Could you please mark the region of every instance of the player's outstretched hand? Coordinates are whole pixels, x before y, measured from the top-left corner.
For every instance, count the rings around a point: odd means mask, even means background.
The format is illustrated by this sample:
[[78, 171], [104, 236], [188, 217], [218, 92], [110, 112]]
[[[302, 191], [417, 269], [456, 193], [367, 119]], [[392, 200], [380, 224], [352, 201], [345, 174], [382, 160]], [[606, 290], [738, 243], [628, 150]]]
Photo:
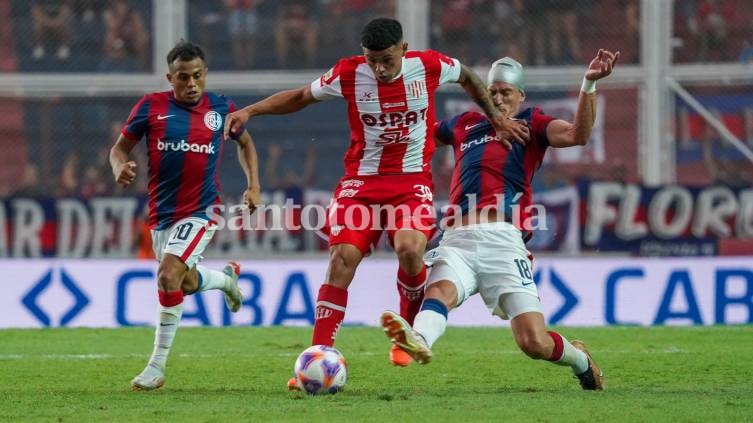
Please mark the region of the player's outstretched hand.
[[116, 169], [114, 173], [116, 182], [124, 187], [126, 187], [132, 183], [135, 179], [136, 175], [135, 170], [137, 164], [133, 161], [129, 161], [124, 163], [123, 163]]
[[251, 215], [261, 203], [262, 204], [261, 194], [258, 188], [248, 188], [244, 193], [243, 200], [244, 198], [244, 204], [248, 209]]
[[596, 56], [590, 63], [587, 71], [585, 75], [585, 78], [592, 81], [598, 80], [610, 75], [620, 56], [619, 50], [615, 53], [600, 48]]
[[234, 112], [228, 114], [225, 120], [224, 131], [224, 135], [226, 139], [230, 134], [239, 134], [243, 129], [245, 125], [249, 118], [248, 113], [241, 109]]
[[499, 113], [492, 121], [492, 124], [496, 130], [501, 142], [505, 148], [509, 150], [512, 149], [512, 142], [516, 142], [522, 145], [525, 145], [529, 139], [529, 130], [525, 122], [508, 118]]

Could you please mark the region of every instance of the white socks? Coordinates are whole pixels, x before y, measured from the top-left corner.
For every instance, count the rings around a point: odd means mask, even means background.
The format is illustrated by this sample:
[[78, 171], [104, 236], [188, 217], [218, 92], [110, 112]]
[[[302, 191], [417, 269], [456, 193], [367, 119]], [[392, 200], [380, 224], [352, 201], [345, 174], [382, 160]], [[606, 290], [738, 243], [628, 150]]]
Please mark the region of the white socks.
[[555, 346], [558, 342], [562, 342], [562, 354], [560, 358], [556, 359], [550, 358], [550, 361], [556, 364], [565, 366], [566, 365], [570, 366], [576, 375], [582, 374], [584, 372], [588, 369], [588, 359], [585, 353], [577, 349], [562, 335], [556, 332], [550, 331], [548, 333], [555, 342]]
[[572, 344], [563, 337], [564, 342], [563, 355], [561, 361], [565, 364], [570, 365], [575, 375], [581, 374], [589, 369], [588, 359], [585, 353], [572, 346]]
[[196, 268], [202, 279], [199, 289], [201, 291], [205, 291], [214, 289], [218, 289], [224, 291], [228, 291], [231, 287], [231, 283], [232, 281], [230, 277], [222, 271], [212, 270], [203, 266], [197, 265]]
[[168, 355], [174, 339], [183, 311], [183, 304], [181, 303], [171, 307], [165, 307], [160, 305], [159, 310], [159, 319], [156, 327], [154, 348], [148, 365], [164, 370]]
[[447, 324], [447, 320], [446, 316], [433, 310], [428, 310], [424, 309], [419, 312], [414, 320], [413, 329], [423, 337], [430, 348], [435, 343], [438, 338], [442, 336], [445, 331]]

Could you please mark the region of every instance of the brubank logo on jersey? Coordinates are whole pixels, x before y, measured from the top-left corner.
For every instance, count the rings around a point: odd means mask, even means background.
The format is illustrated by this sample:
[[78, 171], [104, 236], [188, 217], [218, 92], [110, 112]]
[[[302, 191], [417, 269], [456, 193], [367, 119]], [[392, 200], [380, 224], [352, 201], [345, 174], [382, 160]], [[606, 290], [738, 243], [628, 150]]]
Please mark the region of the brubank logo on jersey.
[[215, 154], [215, 148], [213, 144], [208, 144], [202, 145], [190, 143], [183, 139], [179, 141], [158, 139], [157, 144], [157, 150], [161, 151], [188, 152], [194, 152], [206, 154]]
[[499, 141], [502, 139], [498, 135], [493, 137], [488, 134], [480, 138], [474, 139], [464, 143], [460, 143], [460, 151], [464, 151], [469, 148], [475, 145], [481, 145], [487, 143], [491, 141]]
[[418, 111], [392, 112], [376, 114], [363, 113], [360, 117], [362, 121], [366, 126], [373, 127], [375, 126], [384, 127], [390, 126], [391, 127], [411, 125], [418, 123], [419, 119], [422, 121], [426, 121], [427, 107]]

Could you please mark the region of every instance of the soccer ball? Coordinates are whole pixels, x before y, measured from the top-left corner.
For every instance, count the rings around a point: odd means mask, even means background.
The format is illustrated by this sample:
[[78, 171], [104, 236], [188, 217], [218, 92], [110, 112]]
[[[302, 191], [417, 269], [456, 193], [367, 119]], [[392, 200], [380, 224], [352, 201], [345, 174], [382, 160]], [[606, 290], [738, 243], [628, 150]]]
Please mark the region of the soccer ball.
[[312, 395], [324, 393], [336, 393], [343, 389], [347, 379], [347, 365], [344, 357], [339, 351], [332, 347], [321, 345], [314, 345], [303, 351], [298, 357], [295, 363], [294, 370], [294, 376], [299, 387], [304, 391]]

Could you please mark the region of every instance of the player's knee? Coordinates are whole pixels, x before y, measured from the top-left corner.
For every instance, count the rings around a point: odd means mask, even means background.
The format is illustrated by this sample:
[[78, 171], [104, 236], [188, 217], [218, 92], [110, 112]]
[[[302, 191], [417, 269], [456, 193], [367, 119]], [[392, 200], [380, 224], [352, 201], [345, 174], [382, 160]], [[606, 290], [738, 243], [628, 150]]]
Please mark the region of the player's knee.
[[441, 281], [436, 283], [435, 283], [428, 286], [425, 293], [425, 298], [431, 298], [439, 300], [449, 308], [451, 308], [457, 303], [457, 292], [455, 285], [448, 281]]
[[170, 268], [160, 268], [158, 271], [158, 284], [160, 289], [167, 292], [181, 290], [182, 278], [181, 272], [175, 270]]
[[360, 252], [353, 248], [336, 248], [331, 249], [330, 256], [328, 274], [328, 282], [341, 288], [347, 288], [350, 282], [358, 264], [361, 258]]
[[516, 336], [516, 341], [520, 349], [528, 356], [533, 359], [546, 359], [551, 355], [551, 351], [547, 351], [548, 346], [546, 340], [543, 338], [534, 334], [520, 334]]
[[395, 246], [396, 254], [400, 263], [420, 262], [423, 260], [423, 256], [425, 245], [424, 243], [417, 241], [406, 241], [399, 244]]
[[337, 249], [333, 249], [330, 255], [330, 265], [335, 268], [340, 269], [350, 269], [354, 268], [358, 263], [358, 257], [351, 253], [345, 249], [335, 248]]

